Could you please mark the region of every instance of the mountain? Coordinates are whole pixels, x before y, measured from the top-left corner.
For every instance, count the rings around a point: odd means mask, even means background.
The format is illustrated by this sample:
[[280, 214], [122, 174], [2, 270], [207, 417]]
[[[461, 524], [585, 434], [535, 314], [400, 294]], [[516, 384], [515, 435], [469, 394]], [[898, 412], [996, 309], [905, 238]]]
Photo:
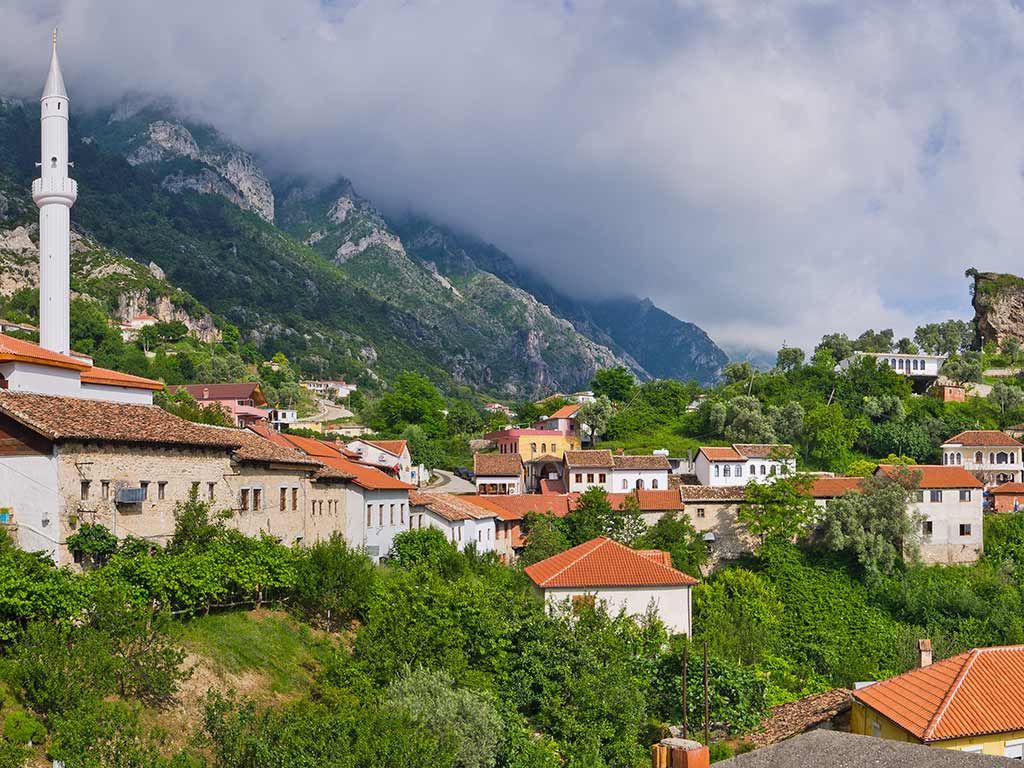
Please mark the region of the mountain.
[[[347, 180], [319, 186], [297, 179], [269, 179], [253, 156], [208, 127], [181, 120], [166, 105], [143, 100], [108, 110], [73, 117], [71, 149], [81, 193], [71, 217], [91, 241], [155, 268], [206, 308], [235, 324], [268, 355], [280, 350], [310, 373], [343, 375], [366, 384], [386, 380], [401, 370], [419, 370], [449, 390], [464, 385], [510, 399], [584, 387], [596, 369], [623, 363], [643, 377], [669, 375], [712, 379], [725, 357], [698, 328], [680, 322], [648, 304], [633, 318], [634, 308], [589, 306], [545, 291], [543, 283], [519, 274], [508, 257], [470, 238], [457, 238], [460, 249], [473, 249], [477, 262], [461, 270], [424, 252], [422, 238], [407, 246], [405, 232], [357, 194]], [[31, 106], [0, 102], [0, 168], [19, 189], [28, 190], [37, 153], [38, 119]], [[676, 333], [677, 344], [659, 343], [669, 353], [659, 368], [656, 335]], [[646, 346], [635, 342], [636, 333], [645, 334]]]

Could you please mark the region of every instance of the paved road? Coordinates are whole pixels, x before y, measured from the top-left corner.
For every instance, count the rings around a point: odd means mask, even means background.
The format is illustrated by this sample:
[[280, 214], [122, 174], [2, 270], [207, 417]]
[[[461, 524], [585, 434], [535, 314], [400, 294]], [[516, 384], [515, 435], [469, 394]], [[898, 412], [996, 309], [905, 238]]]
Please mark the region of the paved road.
[[455, 476], [452, 472], [436, 469], [431, 473], [439, 479], [439, 483], [430, 485], [426, 490], [434, 490], [457, 494], [475, 493], [476, 489], [474, 484]]

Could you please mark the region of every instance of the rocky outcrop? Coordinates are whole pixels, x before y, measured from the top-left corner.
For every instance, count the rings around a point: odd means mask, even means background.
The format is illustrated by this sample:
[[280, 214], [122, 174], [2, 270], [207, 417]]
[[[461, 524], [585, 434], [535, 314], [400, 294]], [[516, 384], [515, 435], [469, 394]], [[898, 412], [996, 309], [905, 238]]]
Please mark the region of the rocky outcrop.
[[356, 240], [349, 240], [343, 243], [337, 250], [335, 259], [338, 264], [342, 264], [357, 255], [365, 251], [372, 246], [380, 245], [398, 253], [405, 254], [405, 249], [400, 239], [391, 233], [375, 228], [369, 234]]
[[974, 279], [972, 290], [975, 317], [976, 341], [980, 347], [991, 341], [999, 345], [1005, 338], [1014, 338], [1024, 343], [1024, 278], [1004, 273], [981, 272], [970, 268], [966, 274]]
[[190, 334], [205, 343], [220, 342], [221, 332], [216, 328], [212, 316], [207, 314], [196, 317], [174, 304], [168, 296], [152, 297], [147, 289], [122, 293], [118, 297], [117, 320], [126, 324], [133, 318], [142, 314], [151, 314], [162, 322], [181, 321], [188, 329]]
[[0, 191], [0, 222], [6, 219], [8, 215], [9, 207], [10, 209], [9, 203], [5, 195]]
[[158, 120], [149, 124], [145, 141], [134, 149], [127, 157], [129, 163], [136, 165], [156, 163], [177, 157], [184, 157], [204, 163], [212, 168], [195, 175], [179, 173], [164, 178], [163, 187], [173, 192], [191, 190], [207, 194], [221, 195], [240, 207], [254, 212], [268, 222], [273, 222], [275, 214], [275, 202], [271, 184], [250, 154], [234, 148], [203, 149], [188, 128], [177, 122]]

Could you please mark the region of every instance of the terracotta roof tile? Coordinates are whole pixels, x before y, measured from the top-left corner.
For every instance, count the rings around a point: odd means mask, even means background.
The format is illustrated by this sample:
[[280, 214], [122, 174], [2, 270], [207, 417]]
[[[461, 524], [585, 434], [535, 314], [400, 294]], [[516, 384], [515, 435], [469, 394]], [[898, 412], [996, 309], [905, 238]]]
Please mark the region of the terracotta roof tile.
[[854, 691], [855, 698], [899, 725], [926, 743], [978, 735], [1024, 730], [1024, 645], [975, 649]]
[[70, 356], [53, 352], [33, 343], [5, 335], [0, 333], [0, 361], [10, 361], [31, 363], [49, 367], [57, 367], [72, 370], [84, 370], [90, 367], [88, 363]]
[[291, 448], [279, 445], [251, 431], [231, 429], [230, 431], [240, 440], [240, 445], [234, 452], [234, 456], [238, 461], [252, 462], [303, 465], [314, 467], [320, 465], [317, 460]]
[[841, 496], [850, 491], [860, 490], [864, 478], [860, 477], [819, 477], [814, 479], [811, 491], [811, 496], [815, 498], [833, 498]]
[[542, 455], [530, 458], [524, 463], [561, 463], [562, 459], [551, 454], [542, 454]]
[[741, 461], [745, 458], [732, 447], [722, 447], [706, 446], [699, 449], [709, 461]]
[[90, 367], [80, 372], [80, 381], [84, 383], [156, 391], [164, 390], [164, 386], [162, 382], [113, 370], [96, 367]]
[[413, 490], [414, 486], [406, 483], [376, 468], [355, 462], [340, 456], [336, 458], [322, 456], [317, 458], [319, 462], [331, 468], [350, 476], [353, 483], [369, 490]]
[[902, 467], [915, 473], [919, 473], [921, 478], [918, 487], [922, 489], [958, 489], [983, 488], [983, 484], [972, 474], [963, 468], [958, 466], [928, 465], [889, 465], [881, 464], [876, 472], [892, 476], [896, 474]]
[[851, 689], [837, 688], [832, 690], [807, 696], [788, 703], [773, 707], [770, 714], [762, 723], [759, 730], [747, 736], [747, 740], [759, 748], [779, 742], [804, 732], [829, 720], [850, 709], [852, 705]]
[[365, 440], [366, 443], [391, 454], [399, 458], [407, 446], [407, 440], [377, 440], [373, 441]]
[[226, 383], [173, 385], [168, 387], [168, 391], [173, 394], [184, 389], [197, 401], [216, 400], [240, 400], [253, 399], [259, 406], [266, 403], [258, 382], [241, 382], [239, 383]]
[[1020, 482], [1009, 482], [1001, 485], [990, 488], [988, 493], [995, 494], [1024, 494], [1024, 483]]
[[[570, 505], [570, 500], [568, 496], [562, 495], [521, 494], [517, 495], [481, 495], [480, 497], [501, 510], [502, 520], [522, 520], [530, 511], [545, 514], [551, 514], [557, 517], [564, 517], [569, 513]], [[464, 497], [473, 501], [473, 496]]]
[[614, 462], [611, 450], [599, 449], [592, 449], [590, 450], [566, 451], [564, 456], [566, 464], [570, 467], [589, 467], [614, 468]]
[[578, 404], [569, 404], [560, 408], [545, 418], [548, 419], [566, 419], [574, 417], [581, 406]]
[[683, 510], [684, 506], [679, 489], [653, 490], [637, 489], [635, 492], [641, 511]]
[[978, 446], [995, 446], [1024, 447], [1024, 444], [1003, 432], [996, 430], [966, 430], [946, 440], [944, 445]]
[[467, 500], [467, 498], [451, 494], [439, 492], [431, 492], [411, 491], [409, 498], [410, 504], [425, 507], [444, 518], [452, 522], [470, 519], [481, 519], [499, 517], [498, 511], [493, 507], [489, 505], [476, 504]]
[[669, 552], [658, 550], [637, 550], [637, 554], [643, 557], [650, 559], [667, 567], [673, 567], [671, 555]]
[[553, 479], [543, 478], [539, 480], [540, 492], [542, 494], [563, 494], [567, 491], [565, 483], [563, 479]]
[[671, 465], [667, 457], [658, 455], [614, 455], [613, 460], [615, 469], [636, 470], [662, 470], [671, 471]]
[[683, 502], [741, 502], [745, 500], [745, 486], [725, 486], [719, 487], [695, 485], [683, 485], [678, 488]]
[[694, 578], [612, 540], [605, 537], [599, 537], [525, 568], [525, 573], [540, 588], [574, 587], [653, 586], [692, 586], [699, 582]]
[[474, 455], [474, 473], [478, 476], [520, 476], [523, 472], [523, 466], [521, 458], [518, 454], [480, 453]]

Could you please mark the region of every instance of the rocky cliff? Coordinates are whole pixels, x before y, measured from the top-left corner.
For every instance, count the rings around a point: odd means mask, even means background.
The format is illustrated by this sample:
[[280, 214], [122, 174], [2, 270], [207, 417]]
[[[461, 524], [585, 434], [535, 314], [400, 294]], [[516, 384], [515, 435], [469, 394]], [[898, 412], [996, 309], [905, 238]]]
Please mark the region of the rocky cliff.
[[1004, 338], [1012, 337], [1024, 342], [1024, 278], [1004, 273], [982, 272], [970, 268], [966, 275], [973, 278], [972, 293], [972, 302], [975, 313], [975, 329], [977, 341], [980, 347], [989, 342], [1001, 343]]

